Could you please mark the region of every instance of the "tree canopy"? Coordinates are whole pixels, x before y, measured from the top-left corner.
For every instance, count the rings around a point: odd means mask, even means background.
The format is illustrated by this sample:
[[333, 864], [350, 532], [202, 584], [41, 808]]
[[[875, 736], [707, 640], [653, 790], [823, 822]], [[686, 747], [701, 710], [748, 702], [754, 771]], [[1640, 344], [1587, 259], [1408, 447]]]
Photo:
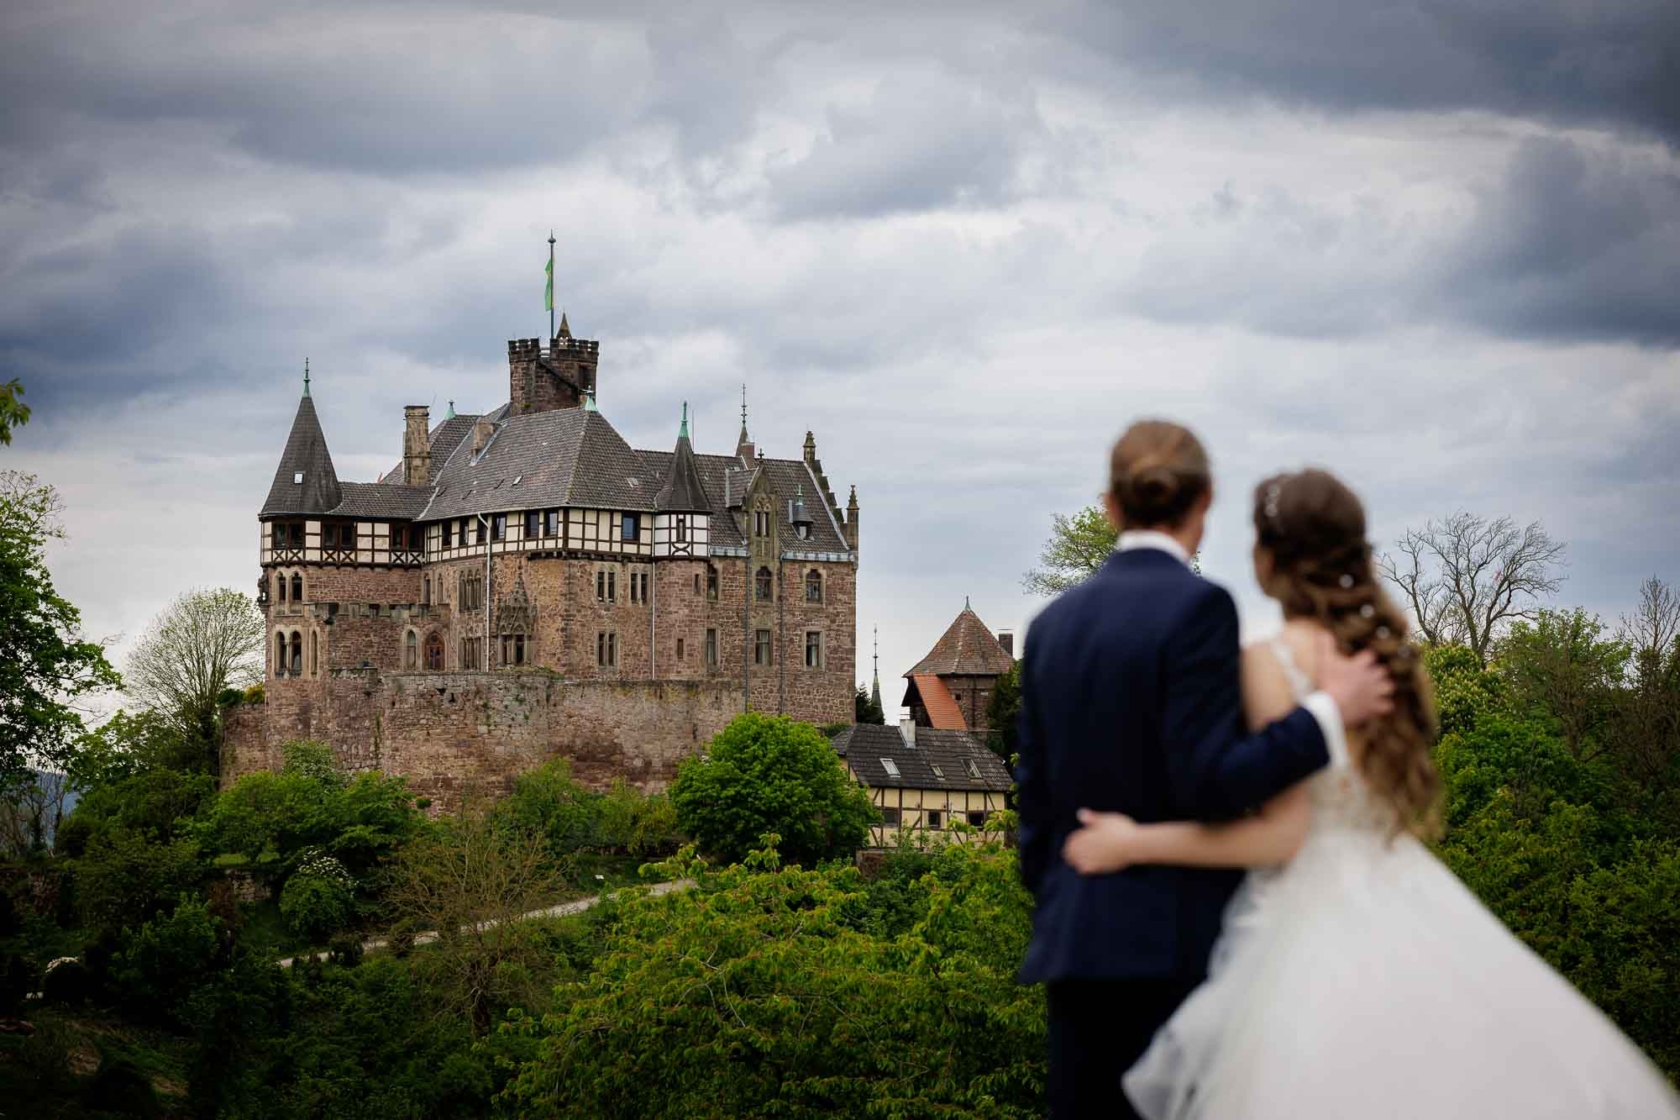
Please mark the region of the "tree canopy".
[[1023, 588], [1031, 593], [1047, 597], [1056, 595], [1081, 582], [1095, 573], [1113, 551], [1119, 534], [1099, 505], [1090, 505], [1069, 516], [1059, 513], [1053, 514], [1051, 535], [1041, 550], [1038, 567], [1028, 571], [1022, 581]]
[[831, 744], [813, 726], [784, 717], [748, 712], [738, 716], [712, 739], [704, 755], [684, 760], [669, 791], [680, 827], [708, 853], [731, 863], [745, 858], [767, 833], [778, 833], [787, 858], [803, 863], [849, 855], [866, 841], [869, 825], [878, 818], [866, 792], [846, 774]]
[[80, 611], [56, 591], [45, 559], [47, 541], [64, 538], [56, 490], [24, 472], [0, 471], [0, 785], [18, 781], [32, 765], [62, 770], [84, 725], [74, 705], [79, 698], [116, 687], [120, 681], [99, 643], [86, 640], [80, 635]]

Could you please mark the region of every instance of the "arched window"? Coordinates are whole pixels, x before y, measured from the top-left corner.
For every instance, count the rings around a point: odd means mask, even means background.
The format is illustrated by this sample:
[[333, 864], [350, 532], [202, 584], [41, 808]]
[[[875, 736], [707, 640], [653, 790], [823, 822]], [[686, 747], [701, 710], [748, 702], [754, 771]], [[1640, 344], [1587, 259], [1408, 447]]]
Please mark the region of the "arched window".
[[294, 631], [291, 635], [290, 644], [290, 655], [291, 659], [290, 670], [291, 674], [301, 676], [303, 672], [303, 644], [300, 632]]
[[282, 632], [276, 632], [275, 640], [274, 675], [282, 678], [287, 675], [288, 657], [286, 635]]
[[755, 585], [756, 598], [761, 601], [768, 601], [772, 599], [773, 591], [773, 579], [771, 571], [766, 567], [761, 567], [756, 574]]
[[805, 598], [808, 603], [821, 603], [823, 599], [823, 582], [821, 572], [815, 568], [807, 572], [805, 580]]
[[288, 582], [285, 573], [276, 573], [276, 596], [278, 601], [282, 603], [287, 602], [287, 594]]
[[444, 648], [443, 641], [438, 633], [434, 632], [428, 635], [425, 645], [426, 668], [430, 671], [442, 671], [444, 667]]
[[418, 669], [418, 639], [416, 633], [411, 630], [405, 635], [404, 657], [403, 664], [405, 669], [410, 670]]
[[309, 674], [316, 677], [319, 673], [319, 637], [318, 632], [312, 630], [310, 636]]
[[291, 578], [291, 598], [293, 602], [301, 602], [303, 599], [303, 579], [301, 575], [294, 573]]
[[706, 595], [709, 600], [716, 601], [719, 597], [719, 570], [715, 567], [708, 564], [706, 574]]

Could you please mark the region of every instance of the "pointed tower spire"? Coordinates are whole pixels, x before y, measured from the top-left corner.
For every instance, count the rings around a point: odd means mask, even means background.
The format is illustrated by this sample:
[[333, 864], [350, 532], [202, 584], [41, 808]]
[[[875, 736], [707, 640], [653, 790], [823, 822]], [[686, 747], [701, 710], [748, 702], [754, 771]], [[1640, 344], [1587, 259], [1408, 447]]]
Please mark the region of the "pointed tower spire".
[[446, 419], [451, 419], [455, 418], [456, 414], [453, 401], [452, 399], [448, 401], [448, 407]]
[[336, 507], [342, 503], [342, 490], [306, 383], [305, 392], [300, 401], [288, 439], [259, 517], [266, 517], [290, 514], [323, 513]]
[[742, 389], [741, 425], [736, 452], [737, 456], [744, 460], [750, 465], [755, 456], [755, 449], [748, 431], [747, 420], [748, 413], [747, 409], [746, 386], [743, 382]]
[[683, 403], [683, 417], [667, 475], [655, 498], [655, 508], [662, 512], [704, 513], [710, 510], [710, 502], [699, 472], [689, 435], [686, 401]]
[[562, 308], [560, 323], [557, 334], [557, 337], [570, 339], [572, 337], [566, 313]]
[[310, 379], [309, 360], [306, 355], [303, 382], [303, 396], [306, 398], [310, 396]]
[[879, 672], [878, 626], [874, 626], [873, 631], [874, 642], [873, 665], [873, 682], [871, 696], [871, 702], [874, 707], [881, 709], [881, 702]]

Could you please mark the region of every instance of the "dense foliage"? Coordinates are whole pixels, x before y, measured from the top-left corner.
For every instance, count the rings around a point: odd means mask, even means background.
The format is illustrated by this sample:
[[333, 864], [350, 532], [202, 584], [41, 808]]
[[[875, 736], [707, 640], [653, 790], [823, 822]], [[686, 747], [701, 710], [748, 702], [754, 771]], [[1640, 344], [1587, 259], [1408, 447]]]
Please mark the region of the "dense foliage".
[[878, 816], [866, 793], [839, 767], [831, 744], [815, 727], [788, 718], [749, 712], [737, 717], [712, 740], [705, 755], [684, 760], [670, 791], [680, 827], [708, 853], [726, 862], [739, 862], [755, 849], [764, 833], [780, 835], [782, 854], [791, 861], [809, 864], [825, 859], [848, 856], [861, 847]]
[[539, 1019], [517, 1018], [509, 1030], [537, 1042], [507, 1094], [522, 1114], [612, 1117], [769, 1116], [911, 1116], [1030, 1117], [1044, 1112], [1044, 1012], [1041, 992], [1013, 979], [1029, 935], [1029, 906], [1010, 857], [996, 849], [953, 846], [924, 859], [926, 873], [909, 882], [903, 874], [868, 882], [852, 867], [781, 868], [773, 850], [755, 853], [744, 864], [701, 878], [699, 889], [626, 905], [589, 974], [557, 992], [560, 1009]]

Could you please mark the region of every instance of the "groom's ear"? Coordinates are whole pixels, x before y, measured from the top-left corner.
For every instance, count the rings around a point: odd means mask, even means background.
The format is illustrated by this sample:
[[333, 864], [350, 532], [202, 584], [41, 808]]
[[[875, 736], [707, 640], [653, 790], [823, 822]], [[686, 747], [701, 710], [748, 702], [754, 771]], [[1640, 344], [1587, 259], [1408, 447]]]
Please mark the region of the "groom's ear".
[[1118, 501], [1112, 490], [1105, 492], [1103, 499], [1103, 506], [1108, 522], [1118, 531], [1125, 529]]

